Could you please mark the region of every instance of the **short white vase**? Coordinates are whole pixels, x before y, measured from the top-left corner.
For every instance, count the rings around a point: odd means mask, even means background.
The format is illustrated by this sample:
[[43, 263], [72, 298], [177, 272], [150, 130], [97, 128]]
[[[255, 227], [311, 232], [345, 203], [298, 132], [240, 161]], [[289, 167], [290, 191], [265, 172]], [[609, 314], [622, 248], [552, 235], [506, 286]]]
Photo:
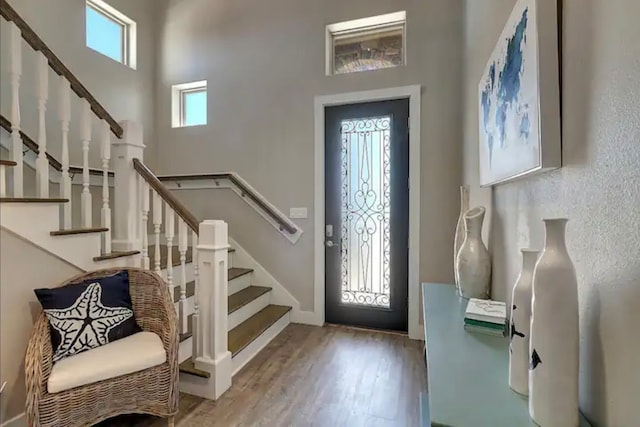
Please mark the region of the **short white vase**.
[[510, 334], [509, 387], [518, 393], [527, 396], [529, 392], [529, 350], [532, 294], [532, 281], [534, 268], [540, 251], [528, 249], [522, 249], [522, 269], [513, 288], [512, 295]]
[[457, 255], [464, 241], [465, 235], [464, 215], [469, 209], [469, 186], [460, 186], [460, 212], [455, 231], [454, 246], [454, 275], [456, 290], [460, 295], [458, 272], [457, 268], [455, 266]]
[[485, 299], [489, 298], [490, 292], [490, 285], [491, 265], [489, 253], [482, 240], [481, 234], [485, 211], [485, 207], [477, 207], [466, 212], [464, 216], [465, 226], [465, 238], [456, 258], [456, 269], [459, 282], [460, 295], [466, 298], [474, 298]]
[[534, 422], [542, 427], [574, 427], [579, 425], [578, 379], [579, 369], [579, 312], [576, 273], [565, 244], [565, 231], [567, 219], [544, 219], [546, 234], [544, 249], [534, 268], [530, 346], [529, 394], [529, 413]]

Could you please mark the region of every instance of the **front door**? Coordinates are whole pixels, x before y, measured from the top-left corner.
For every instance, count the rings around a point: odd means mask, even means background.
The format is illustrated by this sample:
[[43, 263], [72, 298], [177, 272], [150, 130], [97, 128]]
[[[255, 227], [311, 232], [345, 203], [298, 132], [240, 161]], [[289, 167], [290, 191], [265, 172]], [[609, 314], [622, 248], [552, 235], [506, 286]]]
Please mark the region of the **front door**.
[[325, 317], [327, 322], [381, 329], [407, 331], [409, 183], [409, 99], [346, 105], [325, 108]]

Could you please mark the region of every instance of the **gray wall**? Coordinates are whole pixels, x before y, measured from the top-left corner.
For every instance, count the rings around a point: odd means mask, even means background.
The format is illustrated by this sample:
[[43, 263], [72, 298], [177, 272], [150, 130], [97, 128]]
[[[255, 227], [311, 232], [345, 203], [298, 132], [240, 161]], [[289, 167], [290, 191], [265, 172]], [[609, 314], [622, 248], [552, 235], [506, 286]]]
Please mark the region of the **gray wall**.
[[[235, 209], [215, 209], [214, 200], [209, 206], [206, 199], [221, 196], [203, 191], [181, 195], [192, 205], [198, 204], [200, 216], [227, 219], [230, 223], [230, 233], [299, 300], [304, 310], [313, 309], [313, 122], [314, 96], [416, 84], [422, 84], [422, 157], [421, 280], [452, 281], [451, 241], [458, 210], [457, 190], [461, 177], [461, 124], [462, 0], [332, 0], [320, 1], [274, 0], [268, 2], [256, 0], [171, 0], [164, 19], [159, 62], [157, 123], [159, 172], [172, 174], [220, 171], [236, 171], [283, 212], [288, 213], [290, 207], [309, 207], [310, 218], [298, 222], [305, 232], [297, 245], [292, 246], [259, 217], [240, 201]], [[392, 12], [407, 10], [407, 66], [395, 69], [330, 77], [325, 76], [325, 24]], [[170, 128], [170, 88], [173, 84], [208, 79], [208, 126], [177, 129]]]
[[[154, 123], [156, 56], [156, 28], [157, 16], [165, 0], [106, 0], [112, 5], [137, 23], [138, 52], [136, 71], [85, 47], [85, 2], [81, 0], [9, 0], [9, 4], [13, 7], [116, 120], [133, 120], [143, 123], [147, 147], [146, 158], [150, 164], [155, 164]], [[21, 87], [21, 101], [22, 127], [31, 137], [37, 140], [38, 134], [37, 105], [36, 54], [27, 44], [23, 42], [23, 75]], [[58, 77], [51, 71], [49, 75], [49, 97], [47, 113], [48, 144], [50, 153], [57, 159], [61, 158], [61, 131], [58, 106]], [[7, 22], [1, 19], [0, 92], [2, 114], [10, 120], [10, 42]], [[70, 162], [75, 165], [82, 165], [82, 155], [79, 132], [80, 126], [80, 103], [75, 93], [72, 97], [72, 113], [70, 143]], [[93, 141], [90, 148], [92, 165], [99, 166], [98, 121], [94, 120]]]
[[33, 289], [54, 286], [66, 279], [78, 274], [79, 270], [3, 229], [0, 233], [0, 295], [0, 358], [2, 362], [0, 374], [0, 382], [8, 381], [0, 401], [0, 424], [24, 412], [25, 398], [24, 367], [24, 357], [34, 321], [42, 310], [34, 295]]
[[640, 226], [640, 150], [637, 145], [640, 138], [640, 27], [636, 24], [640, 11], [640, 2], [625, 0], [565, 0], [563, 45], [564, 50], [563, 109], [563, 168], [550, 173], [494, 187], [494, 193], [478, 189], [478, 130], [477, 85], [490, 53], [515, 2], [511, 0], [466, 0], [465, 73], [464, 181], [472, 186], [472, 199], [480, 203], [493, 204], [491, 246], [493, 253], [493, 295], [499, 299], [508, 299], [520, 266], [519, 248], [529, 246], [541, 249], [545, 237], [540, 217], [563, 216], [570, 218], [566, 239], [578, 274], [581, 322], [580, 399], [582, 409], [597, 425], [621, 427], [638, 425], [638, 399], [640, 395], [640, 370], [638, 366], [640, 317]]

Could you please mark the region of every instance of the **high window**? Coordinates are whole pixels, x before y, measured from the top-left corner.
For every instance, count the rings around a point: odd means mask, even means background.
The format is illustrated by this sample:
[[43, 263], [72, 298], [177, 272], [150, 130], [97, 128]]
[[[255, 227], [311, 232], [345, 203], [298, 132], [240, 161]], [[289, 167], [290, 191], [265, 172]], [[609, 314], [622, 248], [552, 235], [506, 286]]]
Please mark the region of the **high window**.
[[114, 60], [135, 69], [136, 61], [136, 26], [135, 22], [102, 0], [87, 0], [85, 5], [86, 23], [86, 46]]
[[405, 64], [405, 35], [406, 11], [338, 23], [331, 24], [326, 27], [326, 74], [331, 75], [374, 70], [401, 66]]
[[179, 84], [172, 86], [172, 127], [181, 127], [203, 125], [207, 124], [207, 81], [198, 81], [189, 83]]

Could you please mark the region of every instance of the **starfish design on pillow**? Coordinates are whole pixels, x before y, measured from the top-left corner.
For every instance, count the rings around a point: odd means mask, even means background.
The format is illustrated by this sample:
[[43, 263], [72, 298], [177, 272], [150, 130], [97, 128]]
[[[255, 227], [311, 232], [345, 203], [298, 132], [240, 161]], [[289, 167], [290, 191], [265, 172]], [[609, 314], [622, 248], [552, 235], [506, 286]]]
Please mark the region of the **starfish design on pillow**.
[[108, 343], [108, 334], [112, 329], [133, 316], [133, 310], [122, 307], [107, 307], [101, 303], [102, 289], [99, 283], [91, 283], [70, 307], [63, 309], [49, 309], [45, 311], [50, 324], [60, 335], [61, 341], [53, 356], [54, 362], [64, 358]]

